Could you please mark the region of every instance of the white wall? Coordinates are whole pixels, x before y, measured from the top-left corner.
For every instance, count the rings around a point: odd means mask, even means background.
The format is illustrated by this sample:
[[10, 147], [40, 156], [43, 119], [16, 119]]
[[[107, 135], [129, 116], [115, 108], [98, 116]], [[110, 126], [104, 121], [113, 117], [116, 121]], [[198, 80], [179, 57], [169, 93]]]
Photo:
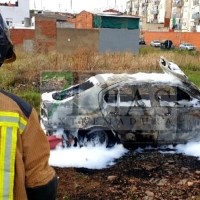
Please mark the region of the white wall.
[[[18, 0], [18, 6], [4, 6], [0, 5], [0, 12], [5, 20], [7, 19], [11, 20], [12, 18], [13, 25], [11, 26], [24, 26], [23, 21], [24, 23], [24, 18], [30, 18], [29, 7], [29, 0]], [[11, 0], [10, 2], [14, 4], [15, 2], [15, 0]], [[5, 0], [4, 2], [9, 2]], [[1, 3], [3, 2], [1, 1], [0, 1]]]
[[158, 23], [164, 23], [165, 22], [166, 8], [167, 10], [166, 5], [166, 4], [165, 0], [161, 0], [159, 6], [158, 10], [159, 9], [158, 19]]

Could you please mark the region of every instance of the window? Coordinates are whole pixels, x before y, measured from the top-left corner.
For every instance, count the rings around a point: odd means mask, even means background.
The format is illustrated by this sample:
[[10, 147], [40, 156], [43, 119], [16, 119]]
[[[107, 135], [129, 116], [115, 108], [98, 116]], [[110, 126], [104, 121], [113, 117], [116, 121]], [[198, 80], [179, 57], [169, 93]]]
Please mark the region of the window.
[[13, 24], [13, 19], [11, 18], [6, 18], [6, 22], [8, 26], [12, 26]]
[[160, 106], [175, 107], [185, 107], [192, 106], [192, 99], [189, 94], [182, 89], [183, 88], [173, 86], [161, 85], [156, 85], [158, 86], [154, 86], [154, 97], [156, 101], [158, 101]]
[[116, 103], [117, 100], [118, 88], [114, 88], [114, 89], [109, 90], [105, 93], [104, 97], [104, 101], [107, 103]]
[[122, 86], [116, 87], [112, 89], [107, 91], [104, 96], [104, 101], [110, 105], [112, 104], [113, 105], [117, 103], [118, 103], [118, 106], [125, 106], [146, 107], [151, 107], [150, 99], [149, 95], [149, 91], [147, 85], [124, 85]]
[[104, 99], [109, 105], [118, 103], [118, 106], [127, 107], [131, 106], [138, 107], [151, 107], [149, 95], [149, 92], [147, 86], [141, 85], [140, 86], [136, 85], [125, 85], [123, 86], [114, 88], [114, 89], [107, 91], [105, 95], [104, 94]]

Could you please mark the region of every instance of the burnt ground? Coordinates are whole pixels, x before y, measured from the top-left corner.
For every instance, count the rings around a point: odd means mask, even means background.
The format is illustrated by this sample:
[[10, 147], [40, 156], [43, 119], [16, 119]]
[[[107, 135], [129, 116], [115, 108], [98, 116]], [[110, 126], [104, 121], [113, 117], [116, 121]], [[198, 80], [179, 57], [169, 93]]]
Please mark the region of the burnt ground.
[[116, 199], [121, 200], [147, 200], [156, 199], [169, 200], [173, 199], [184, 200], [200, 200], [200, 160], [196, 157], [190, 156], [186, 156], [182, 154], [163, 154], [158, 151], [148, 151], [140, 153], [131, 150], [119, 159], [116, 160], [116, 164], [107, 168], [99, 170], [94, 170], [83, 168], [63, 168], [53, 167], [59, 177], [59, 185], [58, 189], [57, 200], [112, 200]]

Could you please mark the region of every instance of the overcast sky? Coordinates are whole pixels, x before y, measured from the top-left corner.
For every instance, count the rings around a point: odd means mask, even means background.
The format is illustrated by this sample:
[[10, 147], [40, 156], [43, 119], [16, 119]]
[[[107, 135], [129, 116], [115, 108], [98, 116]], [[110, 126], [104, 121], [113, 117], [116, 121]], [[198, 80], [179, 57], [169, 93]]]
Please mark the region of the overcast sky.
[[[30, 9], [39, 9], [56, 11], [69, 12], [73, 12], [78, 13], [82, 11], [83, 10], [91, 11], [96, 10], [104, 10], [108, 8], [114, 8], [116, 3], [116, 8], [117, 8], [121, 11], [125, 11], [126, 7], [126, 2], [127, 0], [60, 0], [55, 1], [43, 0], [29, 0], [30, 2]], [[72, 5], [71, 2], [71, 1], [72, 1]], [[72, 6], [72, 10], [71, 8]]]

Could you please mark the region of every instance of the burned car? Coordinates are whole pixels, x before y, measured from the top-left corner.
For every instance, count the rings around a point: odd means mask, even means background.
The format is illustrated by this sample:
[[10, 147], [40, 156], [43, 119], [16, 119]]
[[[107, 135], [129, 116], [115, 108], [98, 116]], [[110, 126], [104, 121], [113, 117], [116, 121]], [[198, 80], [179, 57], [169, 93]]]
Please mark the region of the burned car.
[[73, 146], [84, 146], [93, 145], [91, 146], [104, 145], [111, 148], [117, 142], [122, 143], [125, 147], [149, 145], [158, 145], [184, 143], [190, 140], [200, 140], [200, 91], [188, 78], [180, 69], [177, 65], [166, 60], [162, 55], [159, 60], [159, 65], [165, 73], [147, 73], [125, 74], [99, 74], [91, 77], [86, 81], [80, 84], [75, 85], [67, 89], [60, 91], [47, 92], [42, 94], [41, 111], [41, 123], [45, 130], [47, 135], [61, 137], [65, 147]]

